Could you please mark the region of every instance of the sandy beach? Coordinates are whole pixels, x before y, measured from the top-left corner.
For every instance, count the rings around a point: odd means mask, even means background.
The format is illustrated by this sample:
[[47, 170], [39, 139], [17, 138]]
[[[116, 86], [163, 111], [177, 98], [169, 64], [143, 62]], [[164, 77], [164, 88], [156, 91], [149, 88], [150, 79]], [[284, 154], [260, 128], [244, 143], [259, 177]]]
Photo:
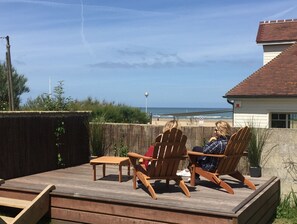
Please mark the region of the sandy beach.
[[[180, 125], [183, 126], [194, 126], [209, 127], [213, 127], [215, 126], [215, 122], [216, 122], [220, 119], [211, 119], [193, 118], [180, 118], [182, 119], [177, 119]], [[154, 118], [153, 116], [152, 120], [152, 124], [157, 125], [163, 125], [168, 121], [172, 119], [173, 118]], [[233, 126], [233, 122], [232, 119], [224, 119], [224, 121], [226, 121], [232, 126]]]

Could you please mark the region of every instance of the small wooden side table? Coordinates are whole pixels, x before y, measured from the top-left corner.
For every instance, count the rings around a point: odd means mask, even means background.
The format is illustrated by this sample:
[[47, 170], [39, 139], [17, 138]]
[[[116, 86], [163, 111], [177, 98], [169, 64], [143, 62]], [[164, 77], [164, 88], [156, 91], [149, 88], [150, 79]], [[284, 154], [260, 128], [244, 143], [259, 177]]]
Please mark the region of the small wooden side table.
[[100, 157], [90, 160], [90, 165], [94, 166], [93, 167], [93, 179], [95, 182], [96, 178], [96, 165], [103, 165], [103, 177], [105, 177], [106, 165], [107, 164], [119, 165], [119, 182], [122, 182], [122, 166], [126, 166], [128, 167], [127, 172], [128, 176], [130, 176], [130, 165], [129, 158], [127, 157], [121, 157], [107, 156], [103, 156], [101, 157]]

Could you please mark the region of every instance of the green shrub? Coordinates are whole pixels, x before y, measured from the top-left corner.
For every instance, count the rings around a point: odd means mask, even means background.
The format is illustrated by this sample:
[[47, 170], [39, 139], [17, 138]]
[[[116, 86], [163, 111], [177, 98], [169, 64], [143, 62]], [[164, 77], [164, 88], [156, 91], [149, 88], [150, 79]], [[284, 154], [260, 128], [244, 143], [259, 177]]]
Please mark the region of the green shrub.
[[[33, 111], [31, 110], [38, 111], [91, 111], [91, 121], [95, 122], [103, 117], [105, 122], [122, 123], [131, 123], [146, 124], [150, 121], [150, 117], [145, 113], [138, 108], [131, 107], [123, 104], [115, 104], [114, 102], [110, 103], [105, 101], [101, 102], [97, 100], [90, 97], [85, 100], [80, 101], [78, 100], [72, 100], [71, 97], [65, 97], [64, 86], [63, 81], [59, 81], [58, 85], [54, 89], [54, 94], [42, 94], [34, 99], [29, 99], [26, 103], [22, 108], [22, 110]], [[3, 106], [0, 101], [0, 111]]]
[[34, 99], [29, 99], [26, 104], [22, 107], [22, 110], [26, 110], [30, 111], [34, 110], [35, 111], [67, 111], [71, 110], [69, 106], [73, 103], [71, 97], [65, 97], [64, 94], [64, 83], [63, 81], [59, 81], [57, 86], [54, 87], [54, 90], [53, 95], [45, 93], [38, 96]]
[[87, 100], [81, 101], [74, 101], [71, 106], [71, 110], [76, 111], [78, 110], [83, 111], [91, 111], [91, 121], [95, 121], [97, 119], [104, 117], [105, 122], [118, 123], [132, 123], [145, 124], [149, 122], [150, 120], [149, 116], [138, 108], [128, 106], [121, 104], [109, 103], [104, 101], [102, 102], [88, 98]]
[[55, 137], [56, 139], [56, 143], [55, 143], [57, 151], [57, 163], [58, 167], [65, 167], [64, 159], [63, 158], [61, 152], [63, 149], [65, 143], [64, 142], [64, 137], [66, 132], [65, 128], [65, 124], [64, 121], [58, 121], [57, 127], [56, 128], [54, 132]]
[[269, 148], [265, 148], [269, 139], [272, 134], [272, 130], [267, 128], [259, 128], [259, 124], [255, 123], [253, 120], [247, 123], [247, 125], [251, 131], [251, 138], [248, 147], [248, 160], [251, 168], [252, 167], [263, 167], [267, 162], [270, 156], [270, 155], [277, 146], [278, 145], [275, 145]]
[[266, 145], [267, 141], [271, 134], [270, 130], [265, 128], [256, 128], [252, 126], [251, 129], [252, 136], [248, 147], [248, 159], [251, 167], [260, 167], [262, 162], [264, 159], [262, 153], [263, 155], [264, 146]]
[[277, 209], [277, 213], [276, 217], [277, 221], [279, 219], [286, 220], [292, 223], [297, 223], [297, 195], [292, 189], [289, 194], [285, 195], [283, 199], [281, 200], [280, 204]]
[[129, 151], [128, 145], [127, 147], [124, 143], [124, 135], [122, 135], [122, 137], [120, 139], [119, 144], [114, 144], [114, 156], [123, 157], [127, 157], [127, 155]]

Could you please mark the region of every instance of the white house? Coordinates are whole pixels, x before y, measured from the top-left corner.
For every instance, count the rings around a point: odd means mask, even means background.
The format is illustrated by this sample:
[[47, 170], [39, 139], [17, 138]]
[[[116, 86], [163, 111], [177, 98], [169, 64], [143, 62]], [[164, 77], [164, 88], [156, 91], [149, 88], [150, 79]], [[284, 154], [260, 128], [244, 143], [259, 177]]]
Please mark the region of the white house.
[[256, 126], [263, 127], [292, 128], [297, 128], [297, 38], [297, 19], [292, 20], [284, 20], [260, 22], [257, 37], [257, 43], [263, 45], [263, 66], [229, 91], [224, 96], [233, 106], [234, 117], [233, 118], [233, 125], [240, 127], [252, 122]]

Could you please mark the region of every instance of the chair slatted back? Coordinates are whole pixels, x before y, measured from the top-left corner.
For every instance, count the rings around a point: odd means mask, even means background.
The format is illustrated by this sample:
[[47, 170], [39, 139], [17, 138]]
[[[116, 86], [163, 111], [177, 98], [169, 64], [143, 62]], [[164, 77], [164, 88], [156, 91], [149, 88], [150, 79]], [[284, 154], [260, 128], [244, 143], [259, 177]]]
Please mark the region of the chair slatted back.
[[183, 135], [181, 130], [174, 128], [167, 131], [157, 137], [155, 143], [153, 157], [155, 160], [152, 161], [148, 169], [148, 174], [151, 178], [155, 178], [160, 177], [160, 179], [168, 177], [172, 177], [176, 176], [177, 169], [181, 160], [185, 159], [186, 146], [187, 136]]
[[244, 127], [239, 130], [231, 136], [230, 140], [229, 140], [224, 153], [225, 157], [220, 159], [219, 160], [218, 169], [217, 167], [216, 173], [220, 174], [221, 175], [228, 174], [233, 172], [236, 171], [239, 162], [241, 157], [244, 155], [244, 151], [247, 149], [249, 142], [251, 138], [251, 133], [250, 128], [246, 127]]

